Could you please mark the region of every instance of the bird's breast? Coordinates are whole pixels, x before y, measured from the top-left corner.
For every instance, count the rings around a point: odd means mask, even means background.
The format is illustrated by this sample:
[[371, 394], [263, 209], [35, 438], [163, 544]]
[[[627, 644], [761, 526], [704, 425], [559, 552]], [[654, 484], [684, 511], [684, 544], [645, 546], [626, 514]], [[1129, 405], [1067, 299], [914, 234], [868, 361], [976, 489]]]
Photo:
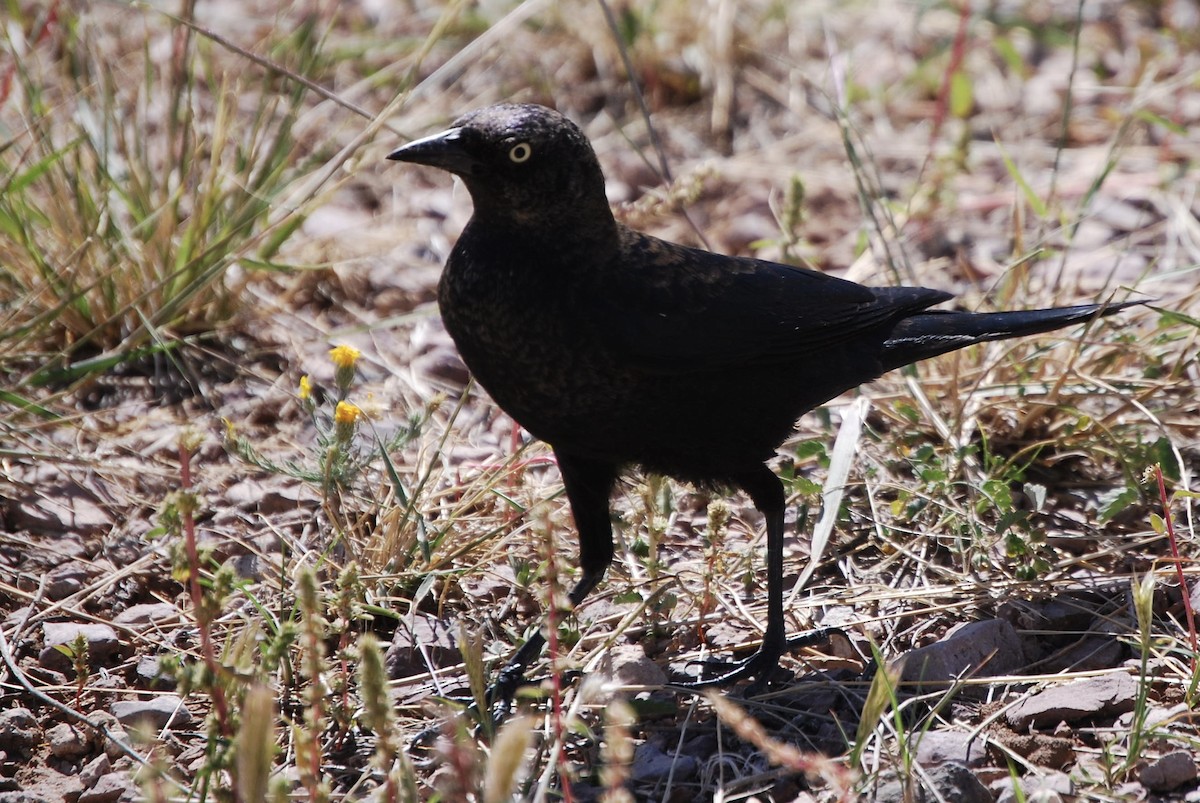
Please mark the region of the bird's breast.
[[461, 255], [448, 264], [439, 285], [439, 304], [443, 321], [471, 373], [502, 409], [534, 435], [553, 444], [593, 427], [598, 417], [609, 419], [621, 415], [631, 383], [594, 337], [596, 322], [584, 319], [569, 296], [553, 279], [530, 281], [530, 272], [507, 268], [497, 260], [488, 260], [485, 270], [480, 264], [462, 264]]

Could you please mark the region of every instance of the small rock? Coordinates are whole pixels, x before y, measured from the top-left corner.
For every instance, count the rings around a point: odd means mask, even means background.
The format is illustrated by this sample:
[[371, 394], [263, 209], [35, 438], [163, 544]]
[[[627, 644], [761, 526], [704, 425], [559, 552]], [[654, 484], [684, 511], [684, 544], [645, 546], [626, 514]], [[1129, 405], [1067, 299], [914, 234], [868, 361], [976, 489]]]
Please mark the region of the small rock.
[[1101, 671], [1118, 667], [1129, 651], [1126, 646], [1113, 636], [1097, 635], [1083, 638], [1065, 650], [1055, 654], [1040, 664], [1042, 671], [1049, 673], [1068, 671], [1072, 672]]
[[114, 772], [102, 776], [92, 788], [86, 790], [80, 794], [77, 803], [115, 803], [119, 800], [128, 792], [132, 793], [134, 789], [131, 780], [126, 772]]
[[1025, 732], [1016, 732], [1010, 729], [1005, 721], [998, 721], [990, 728], [988, 734], [989, 742], [994, 742], [1000, 749], [1000, 753], [1011, 753], [1024, 758], [1030, 763], [1053, 770], [1059, 770], [1076, 762], [1074, 738], [1060, 738], [1037, 731]]
[[95, 724], [103, 726], [112, 739], [107, 738], [102, 734], [98, 732], [96, 738], [97, 742], [102, 748], [107, 757], [114, 762], [126, 755], [114, 740], [118, 740], [125, 745], [129, 743], [129, 736], [114, 715], [107, 711], [98, 711], [91, 714], [90, 718]]
[[69, 680], [66, 674], [39, 665], [32, 656], [22, 661], [22, 667], [29, 678], [47, 686], [66, 686]]
[[66, 534], [92, 534], [111, 530], [114, 520], [98, 503], [97, 495], [84, 488], [46, 461], [37, 461], [37, 479], [26, 478], [36, 490], [15, 498], [11, 507], [12, 516], [8, 524], [12, 530], [28, 530], [58, 538]]
[[[1142, 801], [1147, 799], [1146, 790], [1144, 786], [1138, 781], [1128, 781], [1119, 784], [1109, 792], [1110, 799], [1122, 801]], [[1194, 792], [1182, 798], [1189, 803], [1195, 803], [1195, 799], [1191, 796]], [[1105, 777], [1101, 775], [1092, 777]], [[1156, 803], [1159, 799], [1155, 798]]]
[[251, 479], [246, 479], [231, 486], [226, 493], [228, 500], [243, 510], [250, 512], [256, 512], [266, 516], [275, 515], [307, 507], [312, 507], [318, 500], [314, 493], [303, 483], [274, 483]]
[[931, 803], [942, 800], [958, 803], [992, 803], [992, 796], [985, 786], [979, 781], [974, 772], [962, 764], [950, 762], [931, 769], [925, 773], [934, 790], [929, 789], [914, 777], [912, 785], [916, 794], [910, 794], [905, 784], [898, 780], [885, 783], [878, 788], [873, 799], [877, 803]]
[[687, 755], [693, 756], [701, 760], [705, 760], [718, 751], [718, 739], [713, 733], [701, 733], [686, 741], [680, 748], [680, 752]]
[[994, 619], [970, 623], [951, 629], [943, 639], [931, 645], [909, 651], [904, 657], [902, 680], [938, 684], [968, 675], [977, 676], [990, 676], [1015, 673], [1026, 664], [1021, 641], [1015, 629], [1007, 621]]
[[1029, 737], [1029, 741], [1022, 745], [1029, 750], [1024, 756], [1029, 762], [1038, 766], [1053, 769], [1066, 767], [1076, 760], [1075, 744], [1073, 740], [1035, 734]]
[[414, 373], [423, 378], [442, 384], [457, 388], [465, 386], [471, 377], [461, 358], [452, 347], [445, 347], [433, 349], [412, 359], [411, 366]]
[[163, 670], [159, 656], [153, 655], [144, 655], [139, 658], [135, 668], [135, 674], [142, 688], [157, 690], [173, 690], [176, 686], [176, 680], [170, 673]]
[[68, 671], [72, 665], [72, 660], [56, 647], [72, 644], [79, 635], [87, 641], [89, 666], [95, 667], [103, 665], [119, 652], [121, 644], [115, 630], [110, 625], [72, 622], [48, 622], [43, 624], [44, 646], [39, 656], [39, 662], [45, 667], [60, 671]]
[[180, 621], [180, 614], [176, 606], [166, 603], [144, 603], [131, 606], [113, 618], [114, 623], [121, 626], [139, 630], [144, 629], [152, 625], [173, 624]]
[[[1186, 702], [1182, 702], [1168, 708], [1157, 706], [1150, 706], [1147, 711], [1141, 727], [1148, 730], [1171, 725], [1182, 726], [1195, 723], [1200, 720], [1200, 712], [1193, 712]], [[1120, 715], [1115, 722], [1115, 726], [1122, 729], [1132, 728], [1135, 712], [1130, 711]]]
[[165, 694], [146, 700], [121, 701], [113, 704], [112, 713], [123, 726], [128, 729], [143, 724], [157, 731], [167, 727], [169, 722], [172, 729], [183, 729], [193, 724], [193, 717], [179, 696], [172, 694]]
[[106, 775], [111, 770], [111, 762], [109, 758], [105, 753], [101, 753], [85, 765], [80, 771], [78, 778], [84, 789], [90, 789], [96, 784], [100, 777]]
[[123, 692], [128, 689], [128, 685], [124, 677], [116, 673], [103, 671], [97, 673], [89, 679], [88, 689], [93, 693], [95, 700], [111, 699], [112, 694]]
[[677, 781], [683, 781], [695, 775], [698, 768], [698, 760], [690, 755], [672, 753], [667, 755], [656, 742], [645, 742], [636, 747], [630, 769], [630, 778], [635, 782], [649, 782], [664, 779], [670, 775]]
[[12, 753], [27, 754], [42, 741], [41, 729], [35, 715], [28, 709], [19, 707], [0, 711], [0, 750], [11, 755]]
[[1142, 768], [1138, 778], [1144, 786], [1151, 791], [1159, 793], [1170, 792], [1198, 777], [1198, 771], [1195, 759], [1188, 751], [1178, 750], [1164, 755]]
[[85, 585], [93, 576], [95, 572], [93, 568], [83, 562], [71, 562], [59, 566], [49, 571], [46, 575], [46, 589], [45, 593], [48, 598], [56, 601], [61, 600], [83, 589]]
[[1115, 673], [1093, 678], [1088, 678], [1048, 688], [1022, 700], [1007, 711], [1006, 717], [1010, 726], [1017, 731], [1023, 731], [1030, 727], [1054, 726], [1061, 721], [1073, 722], [1116, 715], [1132, 709], [1137, 695], [1137, 680], [1126, 673]]
[[662, 686], [667, 683], [667, 677], [661, 668], [647, 657], [643, 646], [635, 644], [614, 646], [609, 652], [607, 657], [611, 660], [611, 676], [615, 682], [623, 686]]
[[385, 664], [389, 678], [396, 679], [429, 671], [430, 663], [435, 667], [456, 664], [462, 660], [455, 636], [446, 622], [430, 614], [417, 611], [401, 620], [385, 655]]
[[920, 740], [916, 746], [918, 763], [926, 767], [953, 761], [969, 766], [977, 766], [983, 763], [986, 756], [985, 744], [986, 740], [985, 735], [947, 729], [929, 731], [920, 736]]
[[995, 803], [1015, 803], [1019, 800], [1042, 803], [1062, 803], [1065, 797], [1074, 798], [1073, 782], [1069, 776], [1061, 772], [1052, 772], [1045, 775], [1028, 775], [1020, 779], [1021, 796], [1014, 791], [1011, 777], [1002, 779], [999, 784], [1001, 791]]
[[1091, 207], [1093, 212], [1098, 220], [1119, 231], [1128, 232], [1139, 230], [1149, 226], [1151, 214], [1130, 202], [1113, 198], [1107, 198]]
[[12, 631], [19, 627], [23, 628], [35, 611], [32, 606], [24, 606], [14, 610], [6, 615], [4, 621], [4, 627], [8, 630]]
[[61, 723], [50, 728], [46, 734], [51, 754], [58, 758], [67, 759], [77, 758], [90, 752], [92, 746], [90, 737], [80, 729], [66, 723]]
[[459, 586], [465, 595], [478, 600], [482, 604], [499, 602], [512, 595], [514, 589], [518, 587], [515, 572], [512, 567], [507, 564], [501, 564], [490, 567], [485, 572], [474, 572], [465, 577], [459, 579]]
[[254, 582], [258, 582], [262, 580], [265, 568], [264, 563], [257, 554], [248, 553], [232, 556], [224, 562], [224, 567], [232, 570], [237, 578]]
[[206, 554], [210, 560], [223, 564], [232, 556], [246, 553], [247, 546], [244, 540], [206, 529], [198, 529], [197, 534], [197, 547], [202, 554]]
[[850, 627], [861, 619], [861, 613], [852, 605], [830, 605], [823, 610], [817, 623], [822, 627]]
[[740, 627], [736, 621], [732, 621], [728, 618], [714, 619], [710, 621], [705, 621], [703, 628], [704, 639], [714, 653], [721, 655], [728, 651], [743, 648], [747, 642], [752, 641], [754, 637], [745, 627]]

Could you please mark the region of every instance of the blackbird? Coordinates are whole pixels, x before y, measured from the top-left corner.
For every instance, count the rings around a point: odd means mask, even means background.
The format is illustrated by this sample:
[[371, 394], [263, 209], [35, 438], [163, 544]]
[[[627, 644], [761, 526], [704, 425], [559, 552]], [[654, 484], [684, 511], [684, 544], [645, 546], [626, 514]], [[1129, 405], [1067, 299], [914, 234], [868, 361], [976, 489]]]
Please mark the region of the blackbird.
[[[535, 104], [502, 104], [467, 113], [442, 132], [401, 146], [386, 158], [439, 168], [462, 178], [475, 209], [451, 253], [437, 288], [440, 313], [469, 370], [503, 410], [554, 451], [577, 529], [581, 575], [569, 598], [577, 606], [602, 578], [614, 555], [608, 499], [619, 474], [632, 465], [708, 487], [743, 488], [765, 519], [768, 599], [766, 630], [759, 650], [707, 685], [754, 677], [759, 685], [792, 643], [785, 634], [783, 556], [785, 494], [781, 482], [766, 465], [803, 413], [890, 370], [972, 344], [1048, 331], [1113, 313], [1133, 302], [994, 313], [929, 310], [952, 295], [920, 287], [866, 287], [812, 270], [754, 259], [724, 256], [657, 239], [617, 223], [607, 202], [602, 171], [590, 143], [578, 127], [558, 112]], [[509, 696], [545, 643], [538, 630], [501, 671], [493, 695]]]

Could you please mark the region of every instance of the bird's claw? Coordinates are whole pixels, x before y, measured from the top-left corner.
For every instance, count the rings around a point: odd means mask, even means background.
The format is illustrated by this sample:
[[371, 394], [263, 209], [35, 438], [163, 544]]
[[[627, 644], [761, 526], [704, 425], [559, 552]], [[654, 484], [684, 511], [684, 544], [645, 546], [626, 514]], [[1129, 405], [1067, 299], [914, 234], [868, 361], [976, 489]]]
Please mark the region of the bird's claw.
[[753, 686], [758, 687], [764, 684], [766, 679], [778, 665], [781, 651], [760, 649], [741, 661], [708, 661], [698, 660], [688, 661], [689, 665], [697, 664], [710, 669], [717, 667], [725, 670], [715, 677], [692, 681], [674, 682], [672, 686], [688, 690], [699, 690], [728, 686], [752, 676], [756, 678]]
[[715, 677], [698, 680], [672, 683], [673, 686], [689, 690], [698, 690], [727, 686], [750, 677], [756, 678], [749, 688], [750, 695], [761, 691], [778, 665], [779, 658], [785, 653], [825, 641], [832, 635], [845, 633], [839, 628], [822, 628], [801, 634], [776, 644], [774, 639], [765, 639], [760, 649], [743, 660], [732, 662], [690, 661], [689, 664], [698, 664], [709, 667], [716, 665], [726, 667], [725, 671]]

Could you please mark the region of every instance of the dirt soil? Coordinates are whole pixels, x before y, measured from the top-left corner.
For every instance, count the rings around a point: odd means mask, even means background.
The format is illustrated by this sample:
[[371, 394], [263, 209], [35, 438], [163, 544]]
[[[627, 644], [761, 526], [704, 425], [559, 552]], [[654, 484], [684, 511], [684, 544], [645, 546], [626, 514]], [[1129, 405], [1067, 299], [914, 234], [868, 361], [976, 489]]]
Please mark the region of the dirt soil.
[[[598, 4], [484, 3], [431, 47], [385, 129], [361, 147], [283, 251], [291, 271], [232, 270], [245, 304], [217, 336], [182, 348], [173, 361], [135, 365], [72, 388], [51, 420], [6, 414], [0, 450], [0, 599], [5, 665], [0, 682], [0, 801], [124, 800], [200, 786], [213, 702], [162, 669], [161, 657], [201, 660], [193, 601], [160, 513], [181, 487], [198, 492], [197, 533], [209, 578], [224, 566], [235, 580], [214, 622], [223, 660], [248, 673], [253, 645], [294, 614], [298, 567], [315, 568], [333, 621], [338, 573], [353, 560], [361, 572], [360, 629], [384, 640], [403, 740], [433, 730], [410, 754], [422, 798], [467, 799], [462, 779], [483, 774], [483, 753], [454, 749], [450, 709], [432, 699], [468, 690], [461, 634], [470, 632], [492, 672], [545, 607], [548, 579], [570, 587], [576, 545], [551, 453], [503, 416], [470, 380], [438, 318], [434, 296], [440, 268], [471, 210], [465, 190], [442, 173], [383, 161], [399, 142], [438, 130], [460, 112], [502, 99], [551, 103], [579, 122], [595, 144], [618, 216], [638, 228], [724, 253], [791, 260], [870, 284], [918, 283], [955, 292], [964, 308], [1005, 308], [1141, 297], [1155, 304], [1062, 336], [985, 347], [888, 377], [861, 391], [870, 402], [832, 537], [813, 576], [790, 601], [791, 628], [838, 627], [845, 633], [789, 657], [763, 699], [731, 698], [775, 740], [833, 760], [837, 770], [801, 771], [717, 716], [705, 699], [661, 689], [668, 677], [752, 647], [764, 621], [760, 522], [745, 497], [729, 496], [730, 521], [710, 544], [713, 493], [631, 474], [614, 501], [620, 553], [602, 589], [562, 627], [561, 662], [590, 681], [566, 685], [564, 706], [582, 724], [562, 738], [562, 761], [549, 765], [555, 718], [543, 699], [518, 702], [538, 723], [524, 790], [576, 801], [598, 799], [605, 785], [605, 712], [618, 696], [635, 707], [628, 789], [636, 800], [831, 800], [843, 780], [865, 799], [910, 800], [923, 783], [949, 800], [1013, 799], [1012, 782], [1067, 800], [1199, 800], [1194, 657], [1155, 482], [1141, 484], [1146, 467], [1161, 462], [1169, 489], [1185, 490], [1199, 463], [1196, 341], [1200, 252], [1200, 8], [1195, 1], [1081, 4], [1083, 32], [1075, 38], [1076, 4], [997, 3], [961, 16], [954, 5], [713, 3], [618, 9], [633, 38], [629, 53], [674, 182], [667, 182]], [[385, 107], [407, 79], [366, 80], [390, 59], [409, 67], [443, 6], [360, 2], [331, 20], [330, 42], [349, 49], [318, 82], [372, 113]], [[789, 481], [788, 577], [805, 568], [847, 396], [801, 422], [776, 467]], [[352, 488], [333, 495], [299, 469], [318, 466], [338, 384], [329, 349], [342, 343], [360, 350], [350, 397], [366, 413], [357, 433], [366, 467]], [[324, 739], [322, 774], [336, 799], [361, 797], [380, 780], [368, 765], [375, 739], [357, 723]], [[199, 23], [254, 53], [306, 9], [199, 3]], [[334, 154], [368, 124], [342, 107], [315, 104], [299, 147]], [[865, 717], [875, 649], [901, 685], [892, 713]], [[1191, 588], [1195, 586], [1192, 500], [1180, 496], [1172, 509]], [[97, 5], [87, 23], [117, 28], [148, 12]], [[1149, 621], [1139, 626], [1136, 583], [1154, 569]], [[295, 773], [294, 737], [281, 726], [279, 766]], [[300, 723], [306, 698], [278, 698], [281, 715]], [[141, 759], [164, 764], [172, 781], [147, 782]], [[54, 643], [88, 642], [83, 666]], [[334, 629], [325, 644], [333, 665], [346, 644]], [[231, 431], [257, 459], [234, 453]], [[968, 766], [967, 780], [938, 768]]]

